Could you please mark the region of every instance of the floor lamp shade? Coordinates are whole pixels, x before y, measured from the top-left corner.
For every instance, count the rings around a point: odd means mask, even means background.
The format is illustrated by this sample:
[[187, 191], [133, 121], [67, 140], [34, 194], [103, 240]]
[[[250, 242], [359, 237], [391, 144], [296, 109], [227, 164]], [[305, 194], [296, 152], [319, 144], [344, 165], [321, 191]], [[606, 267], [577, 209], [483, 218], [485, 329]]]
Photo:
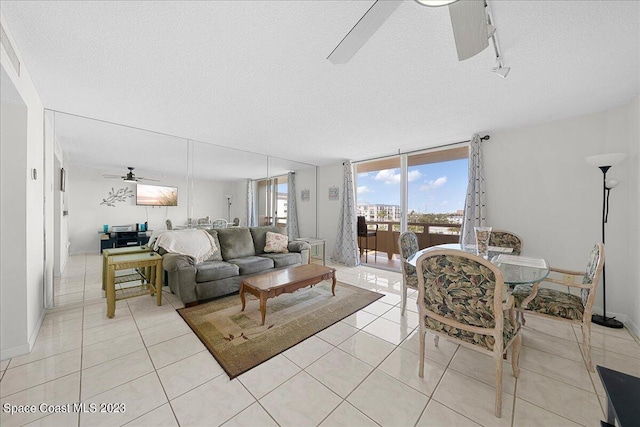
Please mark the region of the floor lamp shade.
[[[607, 172], [611, 167], [618, 164], [626, 158], [626, 153], [610, 153], [586, 157], [586, 161], [591, 165], [600, 168], [603, 174], [602, 195], [603, 193], [602, 204], [602, 243], [605, 244], [605, 236], [609, 205], [608, 201], [610, 190], [617, 185], [617, 181], [612, 179], [608, 180], [606, 179]], [[592, 322], [599, 325], [612, 328], [622, 328], [623, 324], [618, 320], [606, 316], [606, 275], [605, 266], [603, 266], [602, 275], [603, 315], [592, 315]]]
[[603, 154], [586, 157], [586, 160], [590, 165], [598, 167], [604, 167], [608, 166], [610, 167], [618, 164], [623, 161], [626, 157], [626, 153], [610, 153], [608, 154]]

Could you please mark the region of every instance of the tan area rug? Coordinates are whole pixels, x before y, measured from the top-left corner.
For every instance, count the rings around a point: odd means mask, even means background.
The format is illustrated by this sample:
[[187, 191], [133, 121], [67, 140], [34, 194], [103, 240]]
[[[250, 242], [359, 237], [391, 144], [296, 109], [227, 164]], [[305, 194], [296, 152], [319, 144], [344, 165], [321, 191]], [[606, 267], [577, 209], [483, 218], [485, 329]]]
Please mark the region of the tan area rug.
[[245, 293], [247, 301], [245, 311], [241, 312], [241, 298], [236, 294], [193, 307], [178, 309], [177, 311], [210, 351], [231, 379], [262, 363], [311, 336], [372, 303], [384, 295], [339, 282], [336, 286], [336, 297], [332, 296], [330, 283], [325, 281], [311, 288], [305, 288], [290, 294], [284, 294], [268, 300], [265, 325], [261, 326], [261, 317], [259, 309], [259, 301], [251, 295]]

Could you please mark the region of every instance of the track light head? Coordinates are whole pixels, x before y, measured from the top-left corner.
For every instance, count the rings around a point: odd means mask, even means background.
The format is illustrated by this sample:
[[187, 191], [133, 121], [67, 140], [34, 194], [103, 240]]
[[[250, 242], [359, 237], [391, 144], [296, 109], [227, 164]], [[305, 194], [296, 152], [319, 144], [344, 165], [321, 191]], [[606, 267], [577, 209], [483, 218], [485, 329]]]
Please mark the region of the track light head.
[[501, 59], [497, 57], [496, 66], [497, 67], [492, 68], [492, 72], [496, 73], [497, 74], [502, 78], [506, 78], [510, 71], [510, 67], [504, 67], [504, 66]]

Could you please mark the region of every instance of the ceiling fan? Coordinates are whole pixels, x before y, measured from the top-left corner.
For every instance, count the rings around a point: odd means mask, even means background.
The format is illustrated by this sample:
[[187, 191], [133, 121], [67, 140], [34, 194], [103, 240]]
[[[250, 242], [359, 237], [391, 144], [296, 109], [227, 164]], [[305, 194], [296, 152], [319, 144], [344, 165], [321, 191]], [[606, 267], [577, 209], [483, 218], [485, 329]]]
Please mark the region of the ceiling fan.
[[[489, 43], [488, 39], [492, 37], [495, 30], [485, 11], [485, 0], [414, 0], [419, 4], [431, 7], [436, 7], [448, 5], [459, 62], [472, 57], [488, 47]], [[327, 59], [334, 64], [344, 64], [348, 62], [397, 8], [403, 0], [376, 0], [372, 5], [330, 54]]]
[[107, 174], [103, 174], [104, 179], [105, 178], [120, 178], [127, 182], [150, 181], [160, 182], [159, 181], [159, 180], [141, 177], [137, 177], [134, 173], [134, 167], [127, 167], [128, 169], [128, 173], [124, 176], [115, 175]]

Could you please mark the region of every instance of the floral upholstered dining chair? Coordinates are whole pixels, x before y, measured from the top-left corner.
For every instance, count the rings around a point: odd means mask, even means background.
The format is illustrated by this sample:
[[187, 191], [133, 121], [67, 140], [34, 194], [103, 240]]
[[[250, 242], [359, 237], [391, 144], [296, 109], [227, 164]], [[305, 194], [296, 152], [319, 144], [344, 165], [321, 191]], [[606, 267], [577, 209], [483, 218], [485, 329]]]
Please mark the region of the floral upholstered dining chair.
[[[594, 303], [598, 284], [604, 263], [604, 246], [601, 242], [592, 247], [585, 273], [555, 268], [550, 268], [550, 275], [541, 282], [530, 285], [517, 285], [514, 290], [513, 295], [515, 299], [516, 309], [520, 312], [581, 325], [583, 351], [588, 370], [594, 372], [590, 349], [592, 308]], [[551, 283], [555, 288], [539, 287], [540, 283]], [[575, 280], [582, 276], [582, 284]], [[556, 288], [566, 288], [564, 291]], [[574, 288], [574, 293], [570, 292]]]
[[406, 310], [407, 288], [418, 289], [418, 279], [415, 267], [407, 262], [408, 258], [419, 250], [418, 238], [414, 232], [410, 231], [407, 231], [400, 234], [398, 244], [400, 250], [402, 274], [402, 306], [401, 315], [404, 316]]
[[228, 221], [225, 219], [220, 218], [211, 222], [211, 228], [214, 229], [223, 229], [228, 227]]
[[436, 347], [440, 336], [493, 357], [495, 364], [496, 383], [495, 416], [501, 418], [502, 376], [502, 361], [509, 348], [513, 349], [511, 359], [514, 378], [519, 376], [518, 360], [522, 340], [520, 326], [516, 319], [512, 296], [503, 302], [504, 283], [502, 274], [498, 268], [480, 256], [453, 250], [434, 250], [425, 253], [418, 258], [416, 265], [418, 273], [418, 303], [420, 322], [420, 344], [421, 350], [419, 370], [419, 377], [424, 377], [425, 333], [429, 331], [436, 335]]
[[507, 231], [499, 230], [492, 230], [490, 234], [490, 238], [489, 245], [498, 247], [513, 248], [512, 255], [521, 255], [522, 251], [523, 243], [522, 239], [517, 235], [513, 233]]

